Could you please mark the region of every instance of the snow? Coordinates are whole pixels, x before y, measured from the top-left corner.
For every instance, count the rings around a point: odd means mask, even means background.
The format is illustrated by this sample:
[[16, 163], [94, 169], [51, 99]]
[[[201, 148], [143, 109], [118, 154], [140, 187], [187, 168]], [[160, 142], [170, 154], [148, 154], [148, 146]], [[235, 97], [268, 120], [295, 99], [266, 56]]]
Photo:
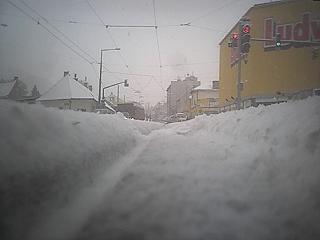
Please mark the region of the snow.
[[12, 81], [8, 82], [0, 82], [0, 98], [3, 97], [7, 97], [10, 93], [16, 82], [17, 81]]
[[4, 239], [51, 239], [247, 239], [320, 239], [320, 165], [319, 161], [320, 147], [320, 97], [313, 97], [305, 100], [247, 109], [208, 116], [200, 116], [193, 120], [165, 125], [142, 121], [126, 120], [120, 115], [106, 115], [49, 109], [39, 106], [32, 106], [1, 101], [0, 130], [0, 212], [2, 219]]
[[212, 87], [213, 86], [207, 85], [202, 85], [198, 86], [192, 89], [195, 90], [213, 90]]
[[93, 99], [97, 100], [97, 99], [91, 91], [80, 83], [74, 79], [72, 77], [70, 74], [68, 74], [65, 76], [46, 92], [37, 100], [41, 101], [45, 100], [70, 99]]

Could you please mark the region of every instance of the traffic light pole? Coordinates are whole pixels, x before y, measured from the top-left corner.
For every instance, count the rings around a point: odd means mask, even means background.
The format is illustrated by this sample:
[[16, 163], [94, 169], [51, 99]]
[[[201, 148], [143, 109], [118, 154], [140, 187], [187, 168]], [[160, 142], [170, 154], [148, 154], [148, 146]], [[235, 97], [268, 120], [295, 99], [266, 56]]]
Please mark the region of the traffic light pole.
[[[117, 86], [119, 87], [120, 84], [124, 84], [125, 87], [128, 87], [129, 85], [127, 81], [127, 79], [123, 80], [125, 81], [120, 82], [107, 86], [102, 89], [102, 93], [103, 93], [102, 95], [104, 100], [104, 90], [111, 87], [119, 85]], [[119, 97], [119, 88], [118, 88], [118, 92], [117, 96], [118, 94], [117, 100]]]
[[[238, 39], [238, 50], [237, 54], [239, 58], [237, 62], [238, 66], [237, 73], [237, 98], [236, 100], [237, 110], [240, 110], [241, 106], [241, 64], [242, 60], [241, 51], [241, 37], [240, 37]], [[242, 30], [242, 22], [240, 19], [239, 24], [239, 34]], [[240, 36], [240, 33], [239, 35]]]

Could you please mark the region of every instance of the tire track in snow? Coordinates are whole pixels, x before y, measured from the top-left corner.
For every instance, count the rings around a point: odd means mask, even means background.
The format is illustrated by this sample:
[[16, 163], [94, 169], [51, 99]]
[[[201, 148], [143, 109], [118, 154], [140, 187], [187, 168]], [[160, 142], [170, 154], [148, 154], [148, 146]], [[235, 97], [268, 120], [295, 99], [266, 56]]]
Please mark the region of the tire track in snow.
[[45, 220], [31, 232], [29, 239], [54, 240], [62, 240], [71, 239], [75, 237], [77, 233], [83, 226], [97, 207], [101, 204], [106, 195], [110, 194], [121, 179], [126, 169], [132, 165], [137, 160], [139, 156], [144, 150], [152, 138], [148, 137], [143, 138], [141, 143], [126, 155], [119, 159], [110, 167], [106, 170], [104, 174], [99, 177], [94, 185], [83, 190], [79, 195], [75, 201], [56, 211], [50, 216], [45, 218]]

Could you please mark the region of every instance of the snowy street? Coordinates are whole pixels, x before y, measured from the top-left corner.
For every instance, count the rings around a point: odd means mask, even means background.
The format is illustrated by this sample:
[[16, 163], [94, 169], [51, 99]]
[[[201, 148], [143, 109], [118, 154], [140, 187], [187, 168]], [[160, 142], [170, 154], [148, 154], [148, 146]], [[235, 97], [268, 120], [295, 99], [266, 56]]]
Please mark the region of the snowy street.
[[[124, 119], [120, 116], [106, 116], [54, 110], [28, 106], [2, 105], [7, 114], [2, 116], [1, 134], [11, 131], [15, 134], [1, 136], [1, 191], [6, 194], [0, 198], [2, 216], [8, 216], [2, 220], [7, 239], [17, 239], [26, 233], [30, 239], [77, 239], [266, 239], [319, 239], [320, 205], [320, 166], [318, 157], [320, 153], [320, 102], [318, 96], [306, 100], [200, 117], [190, 121], [165, 125]], [[39, 127], [30, 138], [30, 131], [20, 125], [21, 121], [29, 127], [39, 123]], [[101, 160], [90, 163], [91, 158], [84, 155], [87, 151]], [[13, 164], [5, 161], [25, 162], [24, 170]], [[13, 142], [22, 149], [13, 153], [10, 149]], [[51, 128], [57, 130], [57, 126], [64, 130], [57, 134], [61, 137], [56, 138]], [[87, 166], [83, 169], [76, 166], [80, 160]], [[18, 114], [22, 120], [8, 121]], [[77, 138], [70, 142], [74, 133], [77, 128]], [[41, 165], [35, 157], [41, 155]], [[46, 176], [39, 174], [44, 168]], [[43, 190], [39, 181], [46, 186]], [[18, 188], [28, 188], [26, 192]], [[66, 166], [59, 170], [59, 165]]]

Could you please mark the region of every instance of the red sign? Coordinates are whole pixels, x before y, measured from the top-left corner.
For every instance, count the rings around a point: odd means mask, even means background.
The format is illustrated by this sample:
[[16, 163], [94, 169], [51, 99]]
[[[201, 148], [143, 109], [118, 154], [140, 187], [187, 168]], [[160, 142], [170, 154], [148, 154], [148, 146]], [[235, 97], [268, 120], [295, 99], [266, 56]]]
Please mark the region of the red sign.
[[[266, 39], [274, 39], [276, 32], [280, 34], [282, 40], [310, 41], [320, 41], [320, 20], [311, 20], [311, 13], [306, 13], [302, 15], [302, 20], [298, 22], [294, 23], [284, 24], [277, 24], [273, 18], [268, 18], [264, 20], [264, 34]], [[266, 48], [275, 46], [275, 41], [268, 41], [270, 42], [265, 42], [264, 47]]]

